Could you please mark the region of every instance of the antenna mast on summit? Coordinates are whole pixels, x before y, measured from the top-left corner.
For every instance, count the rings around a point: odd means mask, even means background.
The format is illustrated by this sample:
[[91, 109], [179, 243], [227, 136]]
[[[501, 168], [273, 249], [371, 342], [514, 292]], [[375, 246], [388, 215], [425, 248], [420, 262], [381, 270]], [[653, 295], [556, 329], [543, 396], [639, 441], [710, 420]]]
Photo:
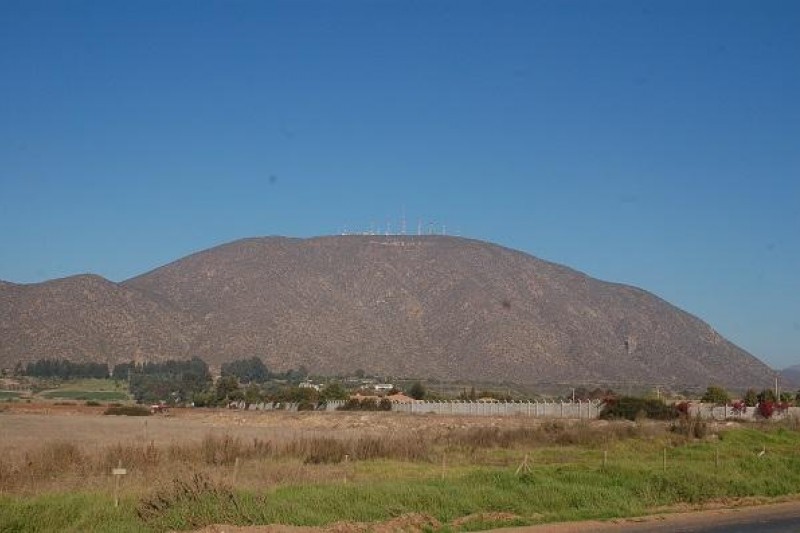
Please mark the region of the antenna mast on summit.
[[401, 235], [405, 235], [406, 233], [406, 220], [405, 209], [403, 205], [402, 209], [401, 220]]

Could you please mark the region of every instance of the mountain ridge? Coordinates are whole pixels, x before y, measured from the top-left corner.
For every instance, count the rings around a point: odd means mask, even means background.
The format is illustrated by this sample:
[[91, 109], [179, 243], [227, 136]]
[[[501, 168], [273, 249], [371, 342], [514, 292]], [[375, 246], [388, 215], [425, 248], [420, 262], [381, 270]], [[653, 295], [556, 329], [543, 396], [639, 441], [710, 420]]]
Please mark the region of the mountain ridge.
[[[62, 350], [74, 357], [101, 358], [100, 347], [106, 346], [107, 361], [199, 356], [215, 365], [237, 358], [258, 356], [276, 370], [303, 365], [316, 373], [341, 374], [360, 368], [383, 375], [529, 383], [548, 381], [611, 382], [625, 380], [696, 387], [717, 384], [740, 387], [767, 385], [773, 372], [756, 358], [724, 339], [705, 322], [641, 288], [597, 280], [573, 268], [543, 260], [520, 251], [477, 240], [442, 236], [348, 236], [308, 238], [270, 237], [245, 238], [197, 252], [119, 283], [75, 276], [28, 286], [0, 286], [0, 338], [16, 341], [0, 345], [0, 365], [15, 359], [27, 360]], [[57, 335], [31, 318], [16, 323], [3, 295], [18, 291], [17, 298], [43, 306], [41, 291], [58, 282], [69, 289], [59, 295], [62, 329], [78, 331], [85, 337]], [[22, 331], [45, 331], [48, 343], [18, 340]], [[93, 316], [89, 328], [81, 316]], [[96, 294], [94, 301], [86, 302], [87, 293]], [[96, 324], [108, 322], [105, 333]]]

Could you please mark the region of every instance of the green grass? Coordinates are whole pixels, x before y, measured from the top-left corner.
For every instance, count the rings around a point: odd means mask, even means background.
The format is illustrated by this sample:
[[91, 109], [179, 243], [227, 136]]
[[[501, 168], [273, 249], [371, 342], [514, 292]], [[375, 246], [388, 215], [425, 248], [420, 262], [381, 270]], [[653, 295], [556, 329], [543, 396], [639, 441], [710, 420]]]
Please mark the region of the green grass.
[[127, 384], [123, 381], [116, 381], [112, 379], [103, 379], [88, 378], [84, 379], [77, 379], [64, 381], [59, 388], [66, 389], [89, 391], [125, 391]]
[[[312, 485], [284, 485], [268, 490], [236, 490], [202, 475], [187, 478], [148, 493], [127, 496], [115, 510], [107, 494], [50, 494], [27, 498], [0, 498], [0, 531], [156, 531], [192, 529], [219, 522], [240, 525], [277, 523], [316, 527], [342, 521], [374, 522], [388, 520], [410, 512], [431, 515], [443, 524], [442, 531], [471, 530], [499, 526], [636, 516], [678, 504], [694, 504], [746, 497], [771, 497], [800, 494], [800, 433], [784, 428], [763, 430], [754, 427], [725, 431], [716, 441], [687, 442], [670, 435], [614, 441], [606, 447], [573, 444], [474, 450], [455, 448], [437, 449], [430, 460], [406, 461], [387, 459], [356, 461], [347, 466], [347, 483], [342, 476]], [[505, 517], [497, 524], [479, 516], [483, 513], [504, 513]], [[269, 458], [246, 463], [246, 468], [268, 467]], [[475, 515], [479, 517], [461, 527], [453, 525], [454, 520]], [[530, 469], [517, 474], [516, 469], [527, 454]], [[444, 468], [439, 461], [445, 451], [448, 457]], [[604, 451], [609, 455], [603, 467]], [[664, 449], [668, 458], [664, 468]]]
[[113, 498], [105, 494], [72, 493], [59, 493], [28, 498], [0, 497], [0, 529], [3, 533], [22, 532], [51, 532], [80, 533], [89, 531], [101, 533], [106, 532], [132, 533], [150, 529], [139, 521], [134, 509], [134, 501], [123, 501], [119, 507], [115, 507]]
[[75, 390], [51, 390], [40, 394], [43, 398], [52, 399], [94, 400], [97, 401], [124, 401], [129, 399], [129, 395], [125, 392], [113, 391], [97, 391]]
[[90, 400], [99, 401], [125, 401], [130, 399], [130, 396], [126, 390], [124, 382], [119, 382], [109, 379], [88, 379], [83, 379], [67, 380], [58, 384], [57, 388], [45, 390], [39, 393], [42, 398], [53, 399]]
[[11, 399], [15, 399], [20, 397], [21, 395], [20, 393], [13, 391], [6, 391], [0, 390], [0, 400]]
[[[517, 523], [526, 524], [642, 515], [652, 509], [680, 503], [698, 504], [715, 499], [751, 496], [777, 496], [800, 492], [800, 461], [795, 457], [746, 458], [716, 470], [710, 457], [703, 457], [709, 465], [695, 464], [689, 469], [685, 463], [666, 470], [656, 461], [634, 461], [604, 469], [591, 465], [545, 465], [533, 468], [531, 472], [517, 476], [512, 469], [476, 468], [466, 474], [452, 477], [411, 480], [372, 480], [347, 484], [340, 483], [310, 486], [287, 486], [265, 494], [239, 492], [225, 496], [210, 494], [173, 502], [148, 521], [148, 525], [158, 530], [195, 528], [212, 523], [257, 524], [280, 523], [309, 526], [320, 526], [339, 521], [384, 521], [406, 513], [428, 513], [446, 525], [461, 517], [478, 513], [504, 512], [518, 517]], [[776, 472], [786, 472], [777, 480]]]

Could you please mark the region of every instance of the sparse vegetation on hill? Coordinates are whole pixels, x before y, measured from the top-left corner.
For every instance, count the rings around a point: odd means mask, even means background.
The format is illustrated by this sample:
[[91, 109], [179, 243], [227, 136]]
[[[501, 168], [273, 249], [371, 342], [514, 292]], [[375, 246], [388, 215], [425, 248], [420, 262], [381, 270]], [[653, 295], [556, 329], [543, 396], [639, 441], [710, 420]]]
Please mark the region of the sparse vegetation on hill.
[[228, 364], [247, 354], [277, 373], [304, 366], [315, 375], [341, 375], [360, 367], [382, 376], [426, 376], [437, 379], [520, 383], [565, 382], [662, 384], [702, 390], [711, 381], [727, 388], [766, 387], [772, 382], [772, 371], [764, 364], [727, 341], [700, 320], [639, 289], [599, 281], [574, 270], [485, 242], [442, 236], [338, 236], [303, 240], [278, 238], [246, 239], [200, 252], [120, 284], [94, 276], [79, 276], [37, 284], [0, 286], [0, 368], [56, 353], [75, 361], [120, 362], [137, 358], [152, 361], [199, 356], [213, 366]]

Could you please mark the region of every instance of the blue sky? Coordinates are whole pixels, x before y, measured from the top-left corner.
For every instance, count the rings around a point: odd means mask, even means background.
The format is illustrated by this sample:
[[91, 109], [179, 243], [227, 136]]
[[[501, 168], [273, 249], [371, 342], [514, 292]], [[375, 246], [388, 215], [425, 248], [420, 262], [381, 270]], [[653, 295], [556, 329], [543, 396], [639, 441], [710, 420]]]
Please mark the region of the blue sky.
[[572, 267], [602, 279], [640, 286], [703, 318], [724, 335], [776, 368], [800, 363], [800, 37], [800, 3], [793, 1], [436, 1], [76, 1], [3, 0], [0, 9], [0, 279], [27, 283], [91, 271], [118, 282], [200, 249], [243, 237], [264, 235], [311, 236], [399, 224], [403, 210], [410, 230], [433, 221], [460, 235], [491, 241]]

